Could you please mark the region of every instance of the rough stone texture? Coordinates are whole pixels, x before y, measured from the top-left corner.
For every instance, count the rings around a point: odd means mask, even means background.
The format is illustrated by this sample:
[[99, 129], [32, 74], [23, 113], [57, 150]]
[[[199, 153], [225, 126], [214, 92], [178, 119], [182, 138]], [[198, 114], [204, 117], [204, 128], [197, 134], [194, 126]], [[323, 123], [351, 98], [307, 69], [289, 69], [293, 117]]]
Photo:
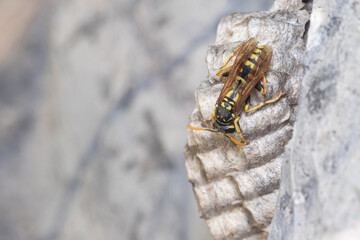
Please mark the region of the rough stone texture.
[[[266, 239], [270, 224], [274, 213], [277, 193], [279, 188], [281, 163], [283, 159], [284, 146], [291, 139], [298, 94], [303, 72], [304, 36], [305, 24], [308, 20], [308, 13], [300, 8], [304, 7], [301, 1], [277, 1], [270, 11], [253, 13], [236, 14], [230, 15], [222, 19], [218, 27], [216, 45], [210, 47], [206, 59], [209, 73], [208, 81], [202, 83], [196, 91], [196, 105], [190, 120], [191, 126], [208, 126], [215, 103], [223, 85], [224, 79], [219, 78], [215, 75], [231, 51], [241, 42], [245, 41], [251, 37], [255, 37], [261, 44], [270, 44], [273, 49], [273, 57], [266, 75], [268, 82], [268, 92], [265, 99], [271, 99], [281, 91], [286, 90], [287, 95], [274, 104], [268, 105], [260, 110], [253, 113], [241, 115], [240, 125], [246, 139], [251, 140], [249, 145], [241, 147], [234, 144], [222, 134], [205, 131], [188, 130], [188, 144], [185, 150], [188, 177], [193, 186], [196, 199], [202, 216], [206, 220], [214, 239]], [[264, 99], [261, 95], [255, 92], [251, 95], [253, 106]]]
[[315, 0], [313, 6], [306, 50], [304, 78], [302, 84], [296, 123], [294, 129], [293, 138], [287, 147], [285, 161], [282, 169], [281, 186], [276, 214], [273, 221], [270, 239], [278, 240], [299, 239], [342, 239], [351, 240], [360, 239], [360, 183], [359, 179], [360, 165], [360, 97], [359, 84], [360, 70], [359, 66], [360, 60], [359, 42], [360, 38], [360, 1], [354, 0]]

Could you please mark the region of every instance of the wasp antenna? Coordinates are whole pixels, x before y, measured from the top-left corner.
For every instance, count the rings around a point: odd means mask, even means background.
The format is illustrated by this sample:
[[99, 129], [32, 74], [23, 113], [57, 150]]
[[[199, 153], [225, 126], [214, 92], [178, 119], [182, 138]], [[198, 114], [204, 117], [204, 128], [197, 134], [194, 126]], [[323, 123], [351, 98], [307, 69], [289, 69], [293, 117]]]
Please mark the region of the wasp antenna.
[[196, 127], [190, 126], [189, 124], [185, 125], [188, 126], [186, 127], [192, 130], [206, 130], [213, 131], [211, 129], [207, 128]]

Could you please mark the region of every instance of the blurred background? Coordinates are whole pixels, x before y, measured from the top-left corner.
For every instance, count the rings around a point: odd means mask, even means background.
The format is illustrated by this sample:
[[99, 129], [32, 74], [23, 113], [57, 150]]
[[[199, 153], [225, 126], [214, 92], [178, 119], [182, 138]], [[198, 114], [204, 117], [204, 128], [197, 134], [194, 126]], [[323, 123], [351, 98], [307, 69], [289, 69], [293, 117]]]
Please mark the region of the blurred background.
[[152, 0], [1, 0], [0, 5], [0, 27], [2, 34], [0, 41], [0, 240], [37, 239], [89, 239], [178, 239], [211, 239], [207, 226], [200, 218], [190, 184], [187, 180], [183, 151], [186, 140], [186, 124], [194, 106], [194, 92], [199, 83], [207, 79], [207, 71], [204, 59], [208, 46], [214, 44], [217, 25], [221, 18], [229, 13], [267, 10], [274, 1], [266, 0], [229, 0], [225, 1], [205, 0], [170, 0], [164, 1]]

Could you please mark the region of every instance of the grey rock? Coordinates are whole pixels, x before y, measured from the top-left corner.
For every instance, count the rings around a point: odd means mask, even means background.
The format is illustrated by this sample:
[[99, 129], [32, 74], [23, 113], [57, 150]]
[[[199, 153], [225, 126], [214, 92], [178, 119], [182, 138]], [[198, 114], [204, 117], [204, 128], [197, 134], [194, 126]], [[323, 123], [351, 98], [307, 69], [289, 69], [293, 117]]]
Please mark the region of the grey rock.
[[286, 149], [286, 155], [282, 171], [280, 193], [269, 239], [360, 239], [360, 211], [359, 190], [360, 152], [359, 148], [360, 138], [360, 101], [358, 88], [360, 53], [358, 45], [360, 38], [359, 26], [360, 22], [360, 2], [355, 0], [346, 1], [326, 0], [314, 0], [306, 49], [305, 71], [299, 98], [299, 104], [293, 137]]

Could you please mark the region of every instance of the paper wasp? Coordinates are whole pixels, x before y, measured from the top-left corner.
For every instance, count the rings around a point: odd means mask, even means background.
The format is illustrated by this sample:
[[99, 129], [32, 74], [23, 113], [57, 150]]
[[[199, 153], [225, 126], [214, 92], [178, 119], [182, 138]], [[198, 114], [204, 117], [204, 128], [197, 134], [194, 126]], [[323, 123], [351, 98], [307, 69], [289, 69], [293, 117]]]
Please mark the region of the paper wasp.
[[[246, 42], [239, 45], [229, 56], [216, 75], [222, 77], [228, 77], [215, 104], [215, 110], [213, 111], [211, 123], [208, 128], [196, 127], [187, 125], [188, 128], [194, 130], [205, 130], [224, 133], [226, 137], [230, 138], [237, 145], [243, 146], [249, 143], [243, 136], [239, 124], [239, 119], [242, 107], [245, 105], [244, 110], [248, 112], [258, 109], [266, 104], [275, 102], [285, 95], [286, 91], [281, 92], [276, 98], [261, 102], [257, 105], [250, 108], [250, 94], [254, 88], [261, 92], [264, 96], [266, 93], [266, 82], [265, 73], [270, 63], [272, 56], [272, 48], [268, 45], [257, 46], [257, 42], [253, 37]], [[242, 141], [242, 142], [236, 141], [238, 140], [228, 135], [236, 131], [239, 135]], [[236, 57], [233, 63], [229, 64], [230, 60], [236, 55]], [[262, 78], [262, 86], [260, 82]]]

